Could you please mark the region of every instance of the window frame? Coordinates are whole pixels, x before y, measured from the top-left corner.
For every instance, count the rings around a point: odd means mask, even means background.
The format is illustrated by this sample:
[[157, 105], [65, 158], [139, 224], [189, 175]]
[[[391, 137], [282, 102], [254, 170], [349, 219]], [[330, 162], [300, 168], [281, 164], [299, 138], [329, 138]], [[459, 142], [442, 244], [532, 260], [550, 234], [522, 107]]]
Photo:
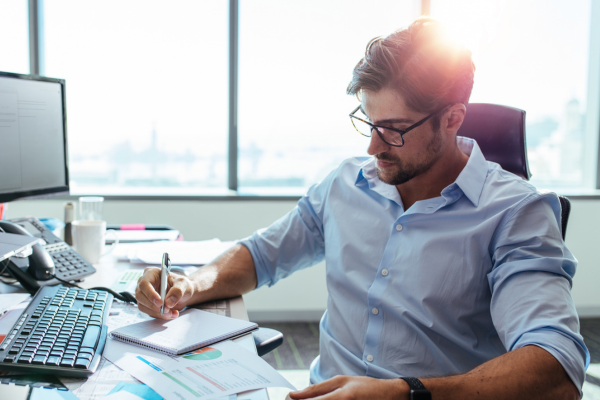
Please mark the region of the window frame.
[[[238, 82], [239, 57], [239, 0], [229, 0], [229, 55], [228, 66], [229, 70], [228, 123], [228, 151], [227, 160], [228, 170], [227, 187], [230, 193], [224, 196], [204, 195], [113, 195], [98, 194], [114, 200], [213, 200], [261, 200], [286, 201], [300, 199], [299, 195], [239, 195], [238, 190]], [[584, 168], [592, 172], [584, 180], [595, 189], [583, 190], [575, 190], [571, 193], [563, 193], [574, 199], [600, 199], [600, 129], [600, 25], [592, 23], [600, 20], [600, 2], [591, 1], [590, 26], [590, 42], [588, 68], [588, 87], [586, 132], [587, 150]], [[30, 75], [44, 75], [44, 59], [43, 14], [44, 0], [28, 0]], [[422, 15], [430, 14], [430, 0], [420, 0]], [[64, 199], [75, 199], [79, 196], [59, 196]]]

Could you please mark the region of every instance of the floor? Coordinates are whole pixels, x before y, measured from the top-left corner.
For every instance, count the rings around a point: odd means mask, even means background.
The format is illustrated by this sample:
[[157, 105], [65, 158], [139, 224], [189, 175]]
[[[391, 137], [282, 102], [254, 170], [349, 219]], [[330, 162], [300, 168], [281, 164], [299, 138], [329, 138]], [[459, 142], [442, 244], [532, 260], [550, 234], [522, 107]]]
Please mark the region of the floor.
[[[309, 376], [308, 369], [311, 363], [319, 353], [319, 328], [317, 322], [299, 322], [297, 323], [262, 323], [258, 325], [278, 330], [284, 334], [284, 343], [278, 348], [263, 357], [269, 364], [282, 373], [287, 379], [299, 389], [309, 385]], [[586, 379], [583, 389], [584, 393], [583, 400], [600, 400], [600, 318], [581, 319], [581, 333], [590, 352], [591, 358], [591, 365], [587, 372]], [[270, 400], [284, 400], [288, 391], [284, 389], [269, 389]]]

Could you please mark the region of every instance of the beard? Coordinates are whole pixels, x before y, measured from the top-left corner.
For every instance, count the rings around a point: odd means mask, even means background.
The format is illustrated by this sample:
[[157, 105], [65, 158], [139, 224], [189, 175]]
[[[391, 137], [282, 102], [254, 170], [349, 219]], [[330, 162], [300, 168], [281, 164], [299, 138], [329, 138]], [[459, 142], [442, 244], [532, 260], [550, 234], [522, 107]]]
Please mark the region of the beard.
[[396, 186], [403, 184], [420, 175], [428, 171], [439, 159], [442, 147], [441, 131], [437, 130], [428, 144], [427, 143], [425, 161], [418, 163], [408, 163], [401, 159], [386, 153], [375, 154], [375, 158], [379, 160], [393, 163], [397, 166], [397, 170], [388, 175], [377, 167], [377, 175], [381, 181], [387, 184]]

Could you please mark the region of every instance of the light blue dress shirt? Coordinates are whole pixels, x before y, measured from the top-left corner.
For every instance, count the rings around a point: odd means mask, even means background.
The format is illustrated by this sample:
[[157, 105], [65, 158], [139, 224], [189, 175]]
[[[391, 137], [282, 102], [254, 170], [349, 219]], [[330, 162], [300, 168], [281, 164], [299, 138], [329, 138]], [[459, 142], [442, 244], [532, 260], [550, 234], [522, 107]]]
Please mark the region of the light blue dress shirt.
[[485, 159], [474, 140], [458, 137], [459, 149], [469, 156], [469, 161], [454, 183], [445, 188], [438, 197], [416, 202], [406, 211], [396, 187], [378, 180], [374, 158], [349, 158], [320, 183], [310, 188], [295, 209], [270, 226], [241, 241], [252, 253], [259, 285], [271, 285], [299, 270], [325, 260], [328, 295], [327, 309], [320, 322], [320, 356], [311, 364], [311, 383], [317, 383], [337, 375], [348, 375], [393, 378], [400, 376], [429, 377], [464, 373], [508, 351], [532, 344], [545, 349], [560, 362], [576, 386], [581, 390], [590, 356], [579, 332], [579, 322], [570, 292], [577, 262], [561, 238], [560, 205], [556, 193], [539, 193], [532, 185]]

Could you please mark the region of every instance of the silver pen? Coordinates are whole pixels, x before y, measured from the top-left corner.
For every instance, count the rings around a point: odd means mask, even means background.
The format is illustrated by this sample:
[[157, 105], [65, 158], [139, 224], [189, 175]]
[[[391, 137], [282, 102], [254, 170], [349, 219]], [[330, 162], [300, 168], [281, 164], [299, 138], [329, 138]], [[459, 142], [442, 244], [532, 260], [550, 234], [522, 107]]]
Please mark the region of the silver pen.
[[161, 316], [164, 316], [165, 298], [167, 292], [168, 278], [169, 271], [170, 273], [171, 263], [167, 252], [163, 253], [161, 268], [161, 292], [162, 304], [160, 312]]

